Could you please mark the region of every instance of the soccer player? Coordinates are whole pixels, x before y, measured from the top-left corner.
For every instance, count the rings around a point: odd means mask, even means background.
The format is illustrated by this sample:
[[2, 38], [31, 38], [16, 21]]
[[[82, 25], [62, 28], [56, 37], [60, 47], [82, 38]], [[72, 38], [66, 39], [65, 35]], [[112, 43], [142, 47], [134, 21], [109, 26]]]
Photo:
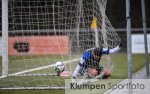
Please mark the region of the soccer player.
[[[81, 57], [80, 61], [74, 71], [72, 75], [73, 80], [74, 79], [76, 78], [78, 74], [82, 74], [86, 72], [88, 69], [92, 69], [93, 70], [95, 69], [97, 71], [97, 75], [100, 75], [96, 77], [102, 78], [104, 78], [102, 77], [106, 74], [102, 73], [103, 69], [103, 67], [99, 65], [99, 63], [103, 54], [109, 55], [107, 54], [109, 54], [118, 52], [121, 48], [122, 47], [122, 43], [120, 43], [119, 46], [116, 47], [112, 49], [104, 48], [95, 48], [87, 49], [83, 54], [82, 59]], [[92, 76], [96, 76], [96, 74], [92, 74]]]

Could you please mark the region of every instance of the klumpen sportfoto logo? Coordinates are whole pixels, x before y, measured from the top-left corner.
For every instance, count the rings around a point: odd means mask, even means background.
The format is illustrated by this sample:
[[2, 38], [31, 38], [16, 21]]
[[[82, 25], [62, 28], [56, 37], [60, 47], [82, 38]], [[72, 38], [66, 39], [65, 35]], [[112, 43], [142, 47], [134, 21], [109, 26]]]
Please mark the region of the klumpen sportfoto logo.
[[70, 84], [70, 89], [89, 89], [91, 91], [94, 89], [114, 89], [112, 90], [117, 89], [144, 89], [145, 87], [145, 85], [141, 83], [131, 84], [133, 83], [119, 84], [115, 84], [110, 82], [106, 84], [80, 84], [73, 82], [71, 83]]
[[98, 90], [102, 90], [106, 92], [106, 91], [108, 92], [109, 91], [113, 92], [114, 91], [121, 92], [125, 92], [129, 90], [132, 90], [134, 93], [135, 91], [138, 92], [136, 91], [143, 92], [145, 94], [144, 92], [148, 92], [150, 89], [150, 85], [149, 87], [150, 81], [150, 80], [146, 79], [139, 79], [141, 80], [137, 79], [131, 80], [118, 79], [114, 79], [100, 80], [96, 80], [92, 79], [94, 80], [80, 79], [76, 79], [78, 80], [68, 80], [68, 83], [66, 80], [66, 85], [68, 89], [73, 91], [76, 90], [76, 91], [78, 90], [82, 91], [81, 90], [87, 91], [85, 92], [90, 92]]

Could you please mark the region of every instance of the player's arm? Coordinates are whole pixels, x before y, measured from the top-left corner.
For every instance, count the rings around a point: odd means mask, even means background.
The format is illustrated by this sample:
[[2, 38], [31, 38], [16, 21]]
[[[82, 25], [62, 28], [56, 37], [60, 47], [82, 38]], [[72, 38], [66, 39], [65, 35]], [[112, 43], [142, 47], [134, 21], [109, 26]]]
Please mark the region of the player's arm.
[[122, 47], [122, 43], [119, 44], [119, 45], [114, 48], [111, 49], [105, 48], [102, 49], [102, 54], [110, 54], [118, 52]]
[[118, 52], [118, 51], [122, 48], [118, 46], [114, 48], [109, 50], [109, 54]]
[[121, 43], [116, 47], [114, 48], [109, 50], [110, 55], [111, 53], [115, 53], [119, 51], [122, 47], [122, 43]]

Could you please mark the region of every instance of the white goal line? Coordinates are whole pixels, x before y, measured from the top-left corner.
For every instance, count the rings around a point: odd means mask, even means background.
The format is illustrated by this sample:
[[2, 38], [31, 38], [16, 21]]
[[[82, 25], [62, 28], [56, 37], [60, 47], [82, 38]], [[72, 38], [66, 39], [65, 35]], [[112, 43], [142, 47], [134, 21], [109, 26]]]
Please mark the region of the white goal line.
[[[26, 73], [35, 71], [49, 68], [50, 67], [54, 67], [56, 65], [54, 64], [50, 64], [52, 65], [48, 65], [36, 68], [23, 71], [10, 74], [7, 75], [10, 76], [14, 76]], [[77, 59], [67, 60], [69, 61], [64, 61], [65, 64], [69, 63], [70, 61], [70, 63], [78, 61], [80, 58], [75, 58]], [[8, 77], [6, 76], [0, 76], [0, 80], [2, 78]]]

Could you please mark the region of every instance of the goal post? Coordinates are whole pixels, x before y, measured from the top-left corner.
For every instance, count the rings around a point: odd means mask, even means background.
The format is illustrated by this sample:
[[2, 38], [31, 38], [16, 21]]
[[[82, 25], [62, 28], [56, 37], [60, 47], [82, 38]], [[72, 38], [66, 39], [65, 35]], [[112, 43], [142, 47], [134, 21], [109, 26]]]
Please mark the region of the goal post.
[[3, 77], [7, 77], [8, 75], [8, 0], [2, 0], [2, 24], [3, 22], [2, 27], [2, 50], [1, 48], [2, 52], [2, 75]]
[[[105, 13], [107, 0], [2, 0], [3, 7], [2, 10], [2, 22], [3, 28], [2, 32], [3, 46], [2, 60], [3, 64], [2, 70], [3, 72], [0, 78], [0, 89], [53, 89], [64, 89], [64, 80], [71, 77], [62, 77], [58, 76], [54, 68], [56, 62], [60, 61], [64, 62], [65, 66], [65, 70], [73, 72], [81, 57], [83, 52], [87, 49], [95, 47], [106, 47], [111, 48], [116, 47], [119, 43], [120, 39], [118, 35], [111, 24]], [[113, 61], [107, 57], [112, 57], [109, 55], [103, 57], [100, 63], [103, 66], [109, 69]]]

